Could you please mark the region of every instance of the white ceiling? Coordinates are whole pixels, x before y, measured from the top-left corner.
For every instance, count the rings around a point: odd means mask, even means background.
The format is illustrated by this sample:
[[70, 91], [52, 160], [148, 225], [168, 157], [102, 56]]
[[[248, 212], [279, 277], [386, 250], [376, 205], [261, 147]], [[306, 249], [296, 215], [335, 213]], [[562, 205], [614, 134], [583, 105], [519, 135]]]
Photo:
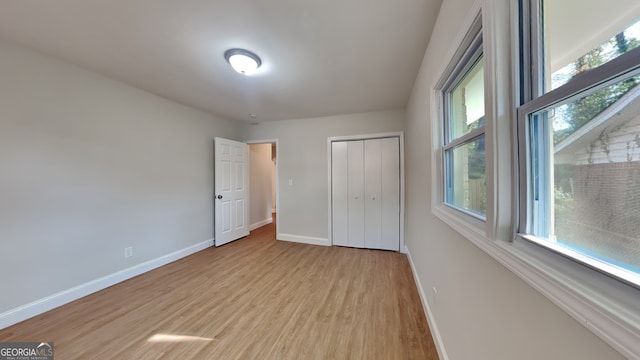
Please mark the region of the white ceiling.
[[[129, 0], [0, 0], [0, 37], [18, 43], [167, 98], [228, 118], [251, 122], [312, 117], [400, 108], [405, 106], [422, 59], [441, 0]], [[237, 47], [245, 48], [258, 54], [264, 61], [259, 73], [246, 77], [234, 72], [223, 57], [224, 50]], [[249, 113], [257, 113], [257, 118], [251, 119]]]

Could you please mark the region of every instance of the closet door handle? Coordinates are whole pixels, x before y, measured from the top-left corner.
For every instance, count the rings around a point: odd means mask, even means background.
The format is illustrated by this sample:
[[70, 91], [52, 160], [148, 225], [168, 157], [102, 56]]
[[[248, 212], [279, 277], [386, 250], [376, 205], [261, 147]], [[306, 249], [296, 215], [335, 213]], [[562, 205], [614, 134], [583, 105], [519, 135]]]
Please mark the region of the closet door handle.
[[217, 195], [217, 199], [222, 199], [223, 197], [223, 195]]

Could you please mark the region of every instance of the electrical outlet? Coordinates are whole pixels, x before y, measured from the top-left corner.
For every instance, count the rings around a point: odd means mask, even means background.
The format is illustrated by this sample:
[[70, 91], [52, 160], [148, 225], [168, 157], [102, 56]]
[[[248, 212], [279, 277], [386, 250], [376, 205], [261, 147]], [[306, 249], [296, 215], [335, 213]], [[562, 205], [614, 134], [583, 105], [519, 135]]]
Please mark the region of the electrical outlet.
[[130, 247], [126, 247], [124, 250], [125, 254], [124, 253], [125, 258], [132, 257], [133, 255], [133, 249], [130, 245]]

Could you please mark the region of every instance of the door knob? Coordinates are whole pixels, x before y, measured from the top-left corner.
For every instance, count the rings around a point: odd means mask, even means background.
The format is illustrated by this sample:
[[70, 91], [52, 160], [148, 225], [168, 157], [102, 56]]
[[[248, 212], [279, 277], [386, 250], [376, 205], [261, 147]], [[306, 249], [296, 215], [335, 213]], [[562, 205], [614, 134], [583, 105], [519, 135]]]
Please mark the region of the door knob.
[[217, 195], [217, 199], [221, 199], [224, 197], [221, 195]]

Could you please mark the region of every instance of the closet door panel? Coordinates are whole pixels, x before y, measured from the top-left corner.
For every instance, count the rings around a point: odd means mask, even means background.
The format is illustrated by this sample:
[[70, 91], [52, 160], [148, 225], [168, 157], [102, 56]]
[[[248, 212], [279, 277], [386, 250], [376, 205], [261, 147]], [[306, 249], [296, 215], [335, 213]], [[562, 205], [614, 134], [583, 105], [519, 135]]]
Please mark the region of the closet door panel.
[[400, 233], [400, 151], [398, 138], [386, 138], [381, 140], [380, 149], [380, 159], [382, 170], [380, 179], [382, 192], [381, 197], [381, 248], [389, 250], [399, 251]]
[[381, 197], [381, 178], [383, 170], [381, 166], [381, 139], [364, 140], [364, 164], [365, 212], [365, 247], [373, 249], [381, 249], [382, 244], [381, 223], [382, 212]]
[[332, 166], [332, 221], [332, 240], [334, 245], [349, 246], [348, 237], [348, 155], [346, 142], [332, 142], [331, 162]]
[[365, 246], [364, 235], [365, 224], [364, 183], [364, 150], [363, 141], [347, 141], [348, 157], [348, 246], [357, 247], [361, 248]]

